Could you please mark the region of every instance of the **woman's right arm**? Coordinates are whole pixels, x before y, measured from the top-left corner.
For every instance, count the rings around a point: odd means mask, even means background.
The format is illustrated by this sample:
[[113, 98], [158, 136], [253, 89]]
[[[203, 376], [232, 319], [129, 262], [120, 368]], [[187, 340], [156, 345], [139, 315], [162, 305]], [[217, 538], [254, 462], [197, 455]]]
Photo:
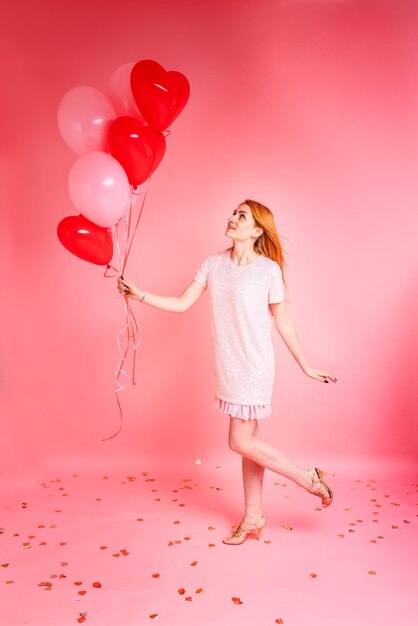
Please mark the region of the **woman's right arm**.
[[127, 297], [137, 300], [161, 310], [180, 313], [185, 311], [192, 306], [207, 288], [194, 280], [190, 284], [183, 292], [180, 296], [162, 296], [139, 290], [133, 282], [125, 278], [118, 277], [118, 290]]

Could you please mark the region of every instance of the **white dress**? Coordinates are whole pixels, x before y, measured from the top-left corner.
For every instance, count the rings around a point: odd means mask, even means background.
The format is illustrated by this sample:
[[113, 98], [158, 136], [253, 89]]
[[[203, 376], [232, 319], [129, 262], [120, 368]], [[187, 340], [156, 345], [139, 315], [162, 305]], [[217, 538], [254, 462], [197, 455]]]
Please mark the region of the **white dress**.
[[271, 401], [275, 370], [275, 359], [272, 341], [272, 315], [268, 304], [285, 300], [284, 288], [281, 270], [277, 262], [262, 254], [247, 266], [236, 266], [231, 259], [230, 250], [213, 253], [203, 260], [194, 278], [201, 285], [207, 287], [210, 299], [211, 327], [213, 343], [215, 387], [215, 405], [221, 412], [245, 419], [258, 419], [271, 416]]

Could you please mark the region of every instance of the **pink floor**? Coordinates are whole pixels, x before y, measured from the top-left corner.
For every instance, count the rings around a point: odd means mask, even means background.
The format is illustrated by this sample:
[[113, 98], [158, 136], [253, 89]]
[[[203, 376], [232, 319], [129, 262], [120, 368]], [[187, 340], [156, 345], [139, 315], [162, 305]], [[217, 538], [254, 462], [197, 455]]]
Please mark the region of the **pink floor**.
[[241, 546], [227, 546], [221, 542], [232, 524], [239, 522], [242, 511], [240, 458], [232, 452], [228, 464], [194, 459], [182, 466], [163, 466], [155, 461], [140, 462], [129, 471], [102, 464], [86, 472], [78, 464], [29, 476], [1, 476], [1, 499], [0, 569], [1, 573], [1, 625], [63, 626], [80, 623], [102, 626], [136, 626], [158, 620], [162, 625], [203, 626], [226, 624], [265, 626], [281, 623], [289, 626], [326, 625], [350, 626], [415, 625], [417, 621], [417, 472], [412, 461], [405, 459], [342, 460], [321, 460], [320, 467], [336, 472], [330, 483], [335, 492], [332, 507], [318, 511], [320, 500], [279, 475], [266, 471], [264, 482], [264, 512], [267, 522], [258, 542], [253, 535]]

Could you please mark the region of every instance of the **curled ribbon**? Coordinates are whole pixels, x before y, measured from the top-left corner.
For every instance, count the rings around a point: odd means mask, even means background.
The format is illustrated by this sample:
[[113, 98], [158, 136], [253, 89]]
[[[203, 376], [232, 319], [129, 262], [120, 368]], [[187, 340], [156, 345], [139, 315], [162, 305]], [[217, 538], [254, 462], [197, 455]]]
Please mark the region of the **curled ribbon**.
[[[126, 389], [129, 381], [129, 376], [125, 369], [123, 369], [129, 350], [132, 339], [133, 349], [133, 358], [132, 381], [135, 386], [136, 352], [141, 342], [142, 338], [140, 331], [140, 327], [126, 295], [120, 294], [117, 298], [123, 297], [123, 304], [125, 320], [125, 324], [116, 332], [116, 340], [121, 360], [116, 367], [115, 374], [115, 395], [119, 410], [120, 416], [120, 423], [118, 431], [110, 437], [101, 440], [104, 441], [111, 439], [117, 435], [120, 431], [122, 426], [122, 409], [118, 393]], [[116, 249], [119, 269], [107, 264], [104, 277], [114, 277], [117, 275], [123, 276], [132, 245], [140, 220], [144, 206], [151, 178], [149, 178], [135, 227], [129, 241], [131, 226], [133, 207], [133, 186], [130, 187], [129, 208], [128, 222], [126, 225], [126, 219], [121, 218], [117, 224], [111, 228]], [[119, 231], [123, 226], [122, 246], [120, 240], [120, 235]], [[121, 375], [126, 378], [124, 384], [121, 384], [120, 379]], [[108, 273], [109, 269], [113, 269], [116, 273], [112, 274]], [[111, 298], [106, 301], [107, 304], [116, 298]], [[108, 312], [109, 317], [114, 317], [116, 316]]]

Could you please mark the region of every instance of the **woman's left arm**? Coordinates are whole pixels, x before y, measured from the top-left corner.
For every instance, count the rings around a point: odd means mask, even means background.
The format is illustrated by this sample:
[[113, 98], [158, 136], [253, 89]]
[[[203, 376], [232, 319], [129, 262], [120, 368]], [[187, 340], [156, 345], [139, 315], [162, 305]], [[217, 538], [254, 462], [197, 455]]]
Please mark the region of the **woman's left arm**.
[[325, 372], [317, 370], [309, 366], [302, 352], [294, 325], [289, 317], [285, 308], [285, 301], [278, 303], [271, 303], [269, 304], [273, 317], [275, 327], [286, 345], [304, 373], [311, 377], [326, 383], [330, 381], [337, 382], [336, 378]]

